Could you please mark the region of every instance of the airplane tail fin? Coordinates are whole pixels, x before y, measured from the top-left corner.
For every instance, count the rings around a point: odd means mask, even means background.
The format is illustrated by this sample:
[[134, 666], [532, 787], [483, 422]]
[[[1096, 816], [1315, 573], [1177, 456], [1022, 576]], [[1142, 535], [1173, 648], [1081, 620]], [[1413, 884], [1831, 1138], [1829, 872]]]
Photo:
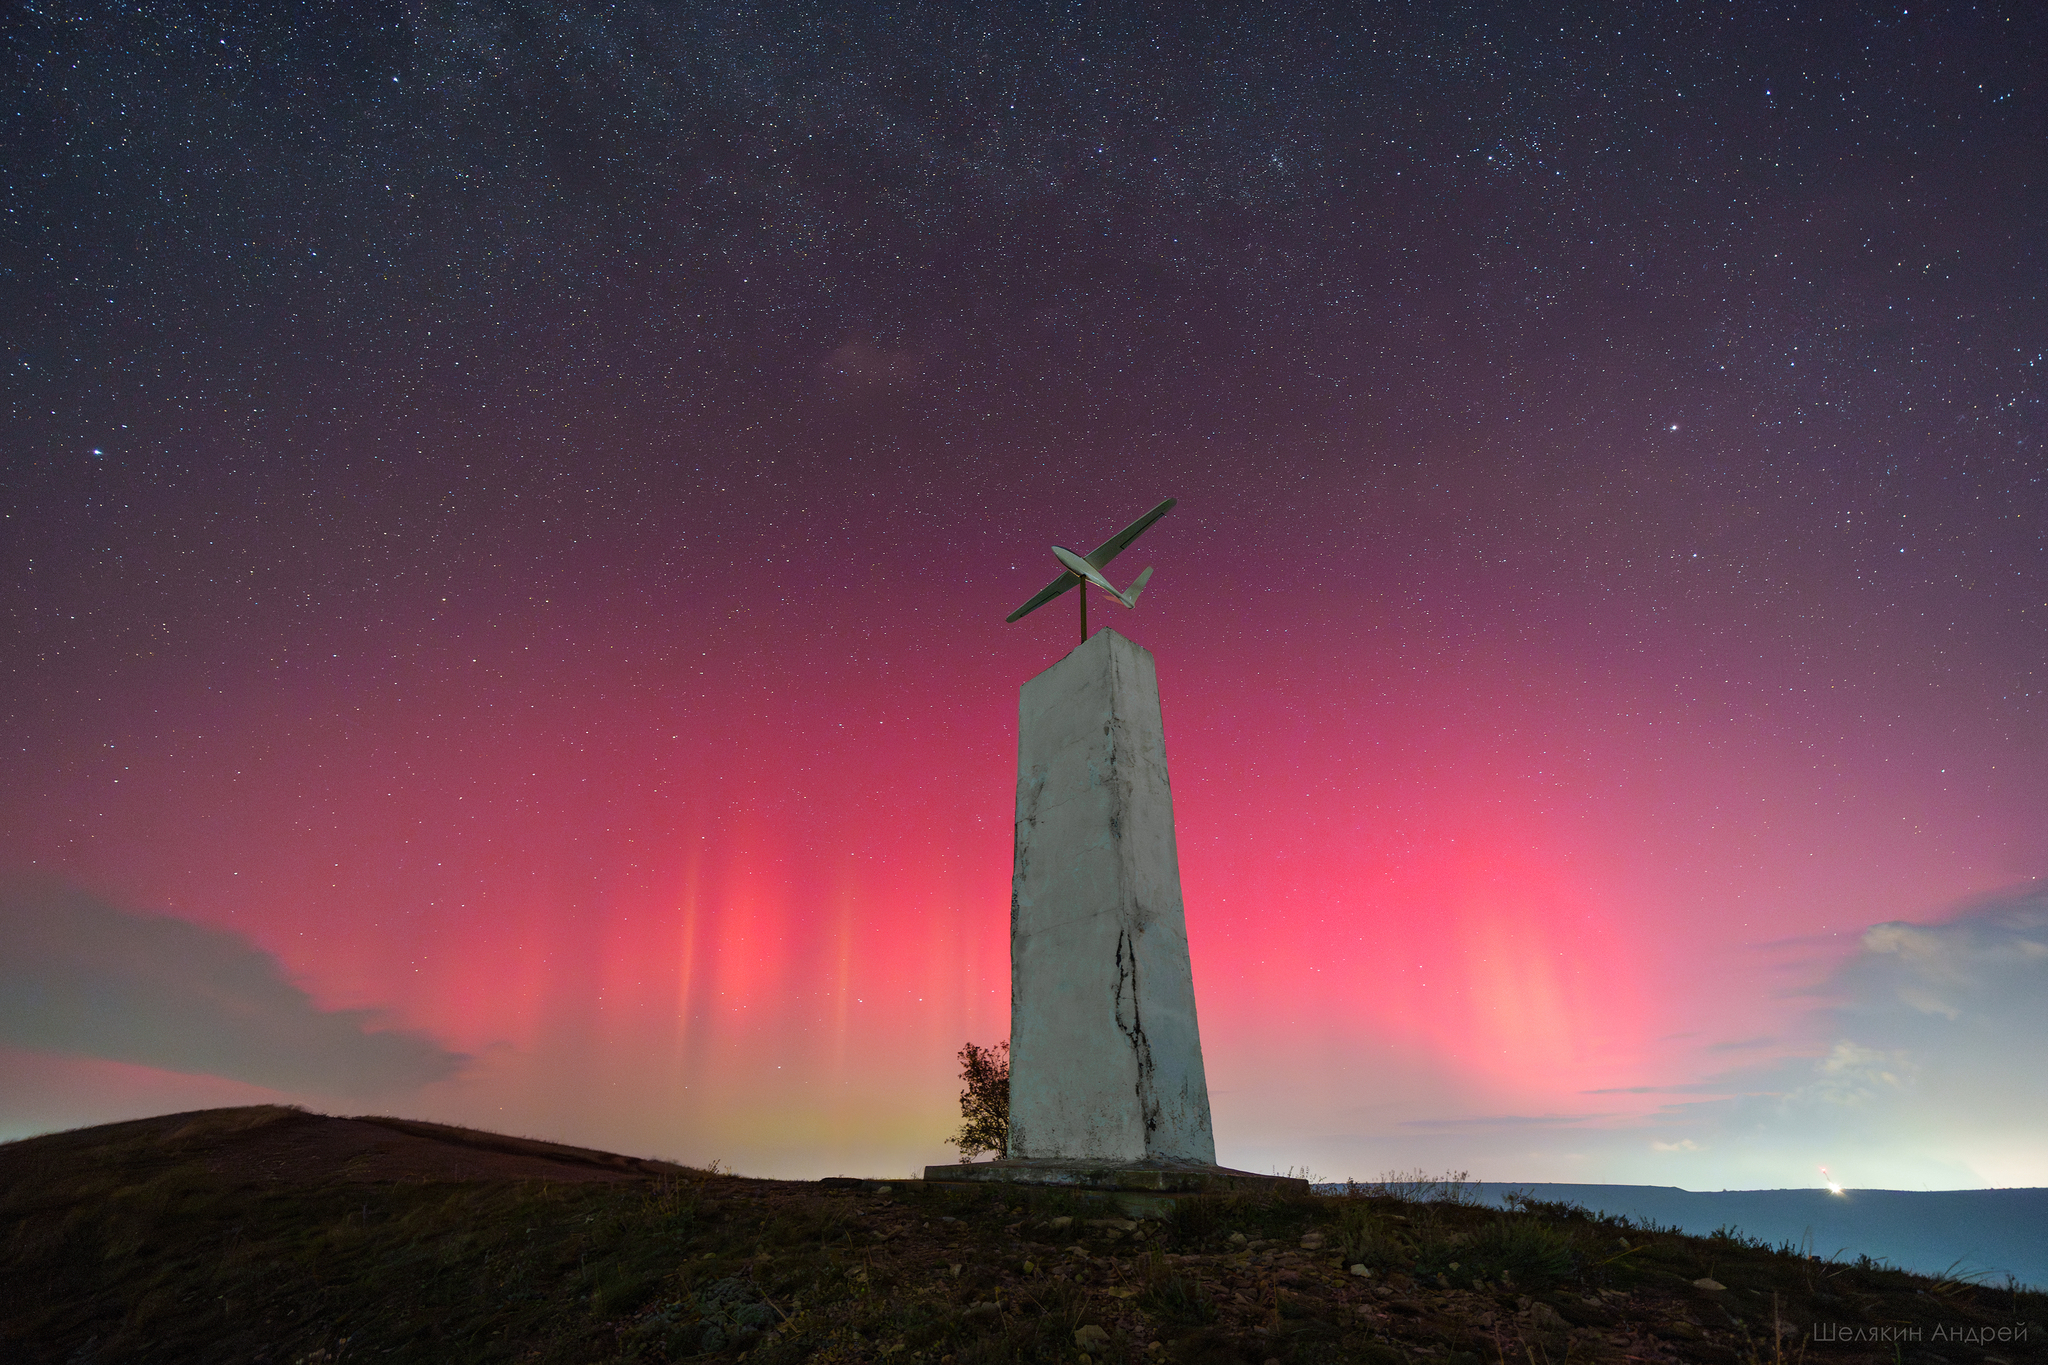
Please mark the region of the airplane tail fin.
[[1142, 591], [1152, 574], [1153, 568], [1149, 566], [1143, 570], [1130, 587], [1122, 594], [1123, 604], [1129, 607], [1134, 607]]

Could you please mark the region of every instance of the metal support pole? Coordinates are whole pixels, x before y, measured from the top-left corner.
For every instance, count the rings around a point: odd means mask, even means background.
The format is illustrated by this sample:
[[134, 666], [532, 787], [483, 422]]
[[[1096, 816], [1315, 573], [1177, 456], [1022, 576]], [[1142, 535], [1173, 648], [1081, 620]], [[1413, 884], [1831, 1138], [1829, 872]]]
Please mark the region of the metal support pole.
[[1080, 602], [1080, 620], [1081, 642], [1085, 643], [1088, 637], [1087, 612], [1087, 603], [1088, 583], [1084, 580], [1079, 583], [1078, 587]]

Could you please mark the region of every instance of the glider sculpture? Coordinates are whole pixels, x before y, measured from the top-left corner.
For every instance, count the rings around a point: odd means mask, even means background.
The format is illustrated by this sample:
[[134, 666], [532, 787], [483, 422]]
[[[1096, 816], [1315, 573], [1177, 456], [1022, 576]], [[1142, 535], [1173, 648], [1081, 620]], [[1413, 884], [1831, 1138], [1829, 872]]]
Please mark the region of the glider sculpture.
[[1087, 640], [1087, 586], [1093, 585], [1126, 608], [1133, 607], [1152, 573], [1150, 566], [1143, 570], [1128, 589], [1120, 591], [1101, 573], [1105, 566], [1155, 522], [1175, 506], [1177, 500], [1169, 497], [1084, 557], [1056, 545], [1052, 547], [1053, 554], [1067, 571], [1006, 618], [1012, 623], [1076, 586], [1080, 587], [1081, 640]]

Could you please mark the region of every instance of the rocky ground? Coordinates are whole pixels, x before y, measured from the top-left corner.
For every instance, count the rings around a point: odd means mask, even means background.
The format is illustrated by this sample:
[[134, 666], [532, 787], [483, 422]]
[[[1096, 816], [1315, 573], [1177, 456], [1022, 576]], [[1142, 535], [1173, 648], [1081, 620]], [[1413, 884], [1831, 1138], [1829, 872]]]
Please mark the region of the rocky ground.
[[[1023, 1359], [1225, 1361], [1509, 1362], [1626, 1361], [1777, 1362], [1788, 1360], [1998, 1362], [2043, 1359], [2042, 1296], [1826, 1261], [1728, 1238], [1694, 1239], [1551, 1208], [1508, 1215], [1449, 1202], [1417, 1202], [1379, 1191], [1293, 1203], [1199, 1201], [1166, 1220], [1122, 1219], [1055, 1194], [1017, 1202], [928, 1192], [913, 1182], [868, 1186], [836, 1207], [844, 1259], [840, 1282], [780, 1270], [787, 1259], [763, 1242], [743, 1273], [711, 1281], [732, 1295], [743, 1284], [765, 1308], [759, 1334], [713, 1326], [714, 1346], [748, 1340], [753, 1360], [899, 1359], [950, 1362]], [[760, 1211], [764, 1230], [789, 1225], [770, 1211], [784, 1195], [765, 1183], [732, 1193]], [[685, 1295], [651, 1312], [641, 1326], [673, 1320], [686, 1337], [694, 1300]]]
[[867, 1181], [769, 1182], [438, 1125], [255, 1109], [178, 1116], [0, 1145], [0, 1358], [12, 1361], [212, 1361], [302, 1365], [364, 1360], [876, 1362], [952, 1365], [1032, 1361], [1431, 1365], [1572, 1365], [1576, 1362], [2048, 1364], [2048, 1296], [1806, 1255], [1728, 1235], [1697, 1239], [1540, 1204], [1509, 1214], [1459, 1203], [1456, 1187], [1424, 1182], [1293, 1200], [1195, 1199], [1161, 1219], [1132, 1219], [1067, 1193]]

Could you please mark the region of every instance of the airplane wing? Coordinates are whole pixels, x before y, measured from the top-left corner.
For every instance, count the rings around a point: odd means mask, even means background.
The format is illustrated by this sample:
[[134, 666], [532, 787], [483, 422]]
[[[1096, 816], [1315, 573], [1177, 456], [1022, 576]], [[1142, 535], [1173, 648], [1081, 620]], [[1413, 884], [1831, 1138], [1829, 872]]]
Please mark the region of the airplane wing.
[[1053, 546], [1054, 556], [1067, 567], [1070, 572], [1084, 579], [1129, 609], [1134, 603], [1127, 598], [1106, 578], [1083, 558], [1059, 546]]
[[1141, 534], [1176, 505], [1177, 499], [1169, 497], [1105, 542], [1086, 557], [1088, 564], [1099, 570], [1105, 566]]
[[1012, 623], [1063, 594], [1081, 581], [1075, 574], [1069, 572], [1063, 574], [1009, 615], [1005, 621]]
[[[1112, 537], [1085, 558], [1086, 566], [1098, 571], [1176, 505], [1177, 499], [1168, 498]], [[1006, 621], [1012, 623], [1063, 594], [1084, 580], [1074, 572], [1066, 572], [1052, 582], [1007, 617]], [[1113, 586], [1107, 590], [1126, 606], [1133, 605], [1138, 591], [1150, 573], [1149, 568], [1128, 595], [1117, 593]]]

